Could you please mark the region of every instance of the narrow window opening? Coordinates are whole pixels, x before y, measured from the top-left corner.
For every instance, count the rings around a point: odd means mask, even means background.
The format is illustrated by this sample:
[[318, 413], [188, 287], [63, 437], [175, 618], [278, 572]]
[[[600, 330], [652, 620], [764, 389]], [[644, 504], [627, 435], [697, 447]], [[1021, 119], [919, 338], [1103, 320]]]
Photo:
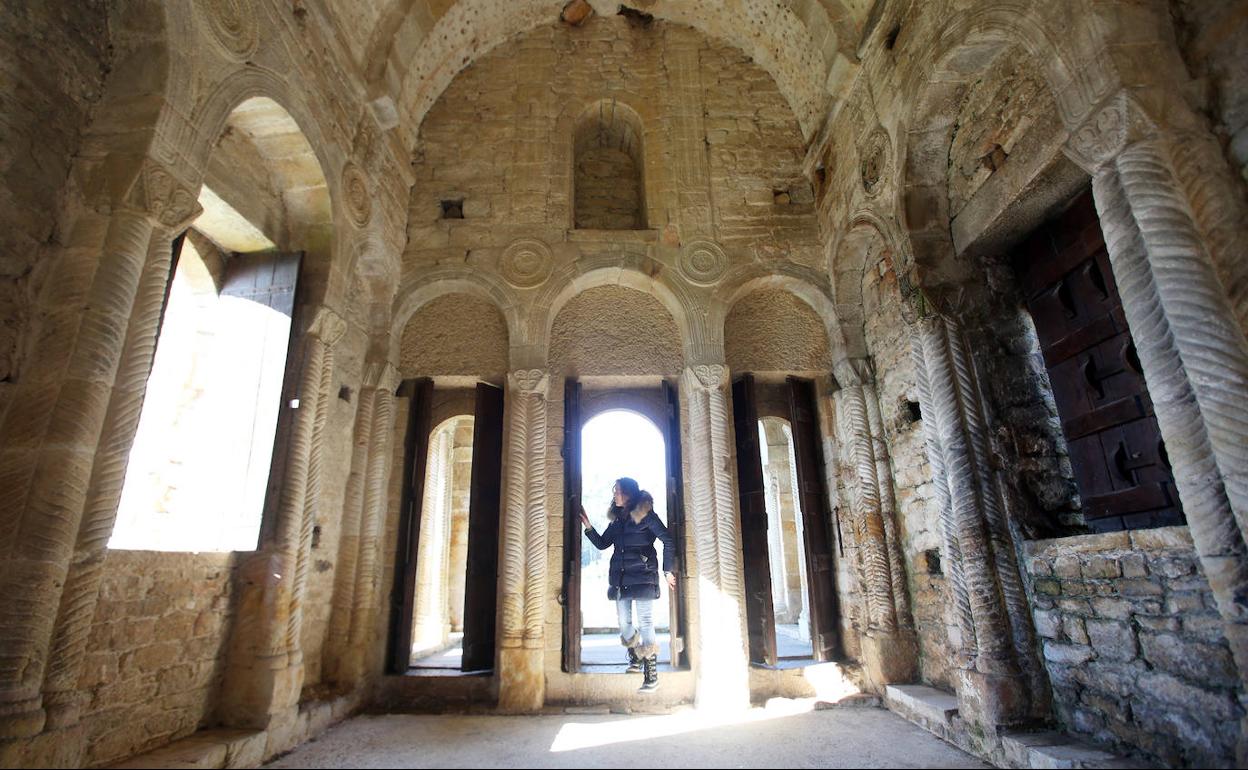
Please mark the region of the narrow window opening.
[[464, 219], [463, 206], [464, 200], [462, 199], [441, 200], [441, 219]]
[[922, 420], [922, 415], [920, 402], [911, 400], [906, 400], [906, 414], [910, 423], [916, 423]]
[[938, 549], [927, 549], [923, 554], [925, 571], [930, 575], [943, 575], [940, 554]]

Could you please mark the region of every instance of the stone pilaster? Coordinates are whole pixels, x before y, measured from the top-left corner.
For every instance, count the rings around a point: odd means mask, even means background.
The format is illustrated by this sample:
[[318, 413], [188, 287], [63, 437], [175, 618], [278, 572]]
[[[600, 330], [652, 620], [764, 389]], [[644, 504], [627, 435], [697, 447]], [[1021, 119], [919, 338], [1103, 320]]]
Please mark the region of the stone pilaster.
[[501, 647], [498, 654], [499, 709], [509, 712], [531, 712], [543, 707], [545, 694], [544, 653], [544, 615], [547, 579], [546, 447], [549, 373], [542, 368], [512, 371], [508, 376], [509, 398], [508, 411], [507, 462], [503, 503], [502, 561], [500, 568], [502, 611]]
[[689, 487], [691, 492], [687, 529], [693, 536], [697, 572], [687, 576], [698, 581], [697, 596], [700, 632], [694, 652], [697, 669], [696, 703], [699, 708], [728, 709], [746, 707], [749, 702], [748, 662], [745, 631], [744, 585], [738, 502], [736, 491], [731, 408], [729, 402], [730, 371], [724, 364], [699, 364], [685, 368], [680, 381], [681, 400], [688, 408]]

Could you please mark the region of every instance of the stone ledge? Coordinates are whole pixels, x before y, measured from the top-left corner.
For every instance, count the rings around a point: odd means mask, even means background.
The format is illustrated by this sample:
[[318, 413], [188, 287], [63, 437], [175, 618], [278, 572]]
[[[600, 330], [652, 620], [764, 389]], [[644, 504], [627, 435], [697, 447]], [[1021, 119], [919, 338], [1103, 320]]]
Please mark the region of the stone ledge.
[[237, 768], [258, 766], [263, 760], [268, 737], [265, 731], [214, 729], [200, 731], [180, 740], [112, 766], [116, 768], [136, 769], [157, 768]]
[[901, 710], [905, 716], [912, 715], [932, 724], [949, 727], [959, 708], [956, 697], [934, 688], [922, 685], [888, 685], [885, 689], [886, 701], [892, 710]]
[[1154, 551], [1168, 549], [1190, 550], [1194, 547], [1189, 528], [1184, 525], [1158, 528], [1073, 536], [1069, 537], [1029, 541], [1024, 544], [1027, 557], [1052, 557], [1062, 554], [1087, 553], [1105, 551]]
[[1015, 767], [1061, 770], [1077, 768], [1099, 769], [1124, 768], [1146, 768], [1150, 765], [1130, 761], [1108, 752], [1095, 748], [1061, 732], [1052, 731], [1033, 733], [1008, 733], [1002, 736], [1002, 746], [1008, 762]]

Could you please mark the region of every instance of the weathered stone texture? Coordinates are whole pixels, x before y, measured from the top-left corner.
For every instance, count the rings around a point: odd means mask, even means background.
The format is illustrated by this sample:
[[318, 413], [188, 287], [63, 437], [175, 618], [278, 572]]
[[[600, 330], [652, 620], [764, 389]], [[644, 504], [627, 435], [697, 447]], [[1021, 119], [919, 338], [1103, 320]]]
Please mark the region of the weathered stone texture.
[[1054, 690], [1056, 712], [1064, 727], [1120, 751], [1135, 751], [1166, 766], [1232, 766], [1243, 712], [1238, 700], [1239, 678], [1206, 582], [1185, 527], [1028, 542], [1026, 566], [1033, 583], [1033, 616]]
[[80, 687], [89, 696], [82, 717], [87, 741], [86, 764], [105, 764], [159, 746], [212, 723], [225, 657], [225, 638], [232, 615], [231, 601], [235, 556], [228, 553], [195, 554], [113, 550], [108, 554]]
[[448, 294], [431, 301], [416, 312], [404, 328], [400, 344], [400, 370], [406, 377], [448, 375], [472, 375], [499, 382], [508, 369], [507, 350], [508, 334], [506, 324], [499, 310], [489, 300], [465, 294]]
[[782, 288], [754, 291], [736, 302], [728, 314], [725, 324], [725, 358], [731, 370], [744, 372], [785, 371], [828, 371], [832, 364], [824, 323], [808, 303]]
[[655, 297], [638, 291], [618, 286], [604, 286], [585, 290], [560, 310], [552, 325], [550, 357], [552, 366], [570, 375], [604, 375], [673, 374], [679, 372], [683, 361], [680, 335], [672, 316]]

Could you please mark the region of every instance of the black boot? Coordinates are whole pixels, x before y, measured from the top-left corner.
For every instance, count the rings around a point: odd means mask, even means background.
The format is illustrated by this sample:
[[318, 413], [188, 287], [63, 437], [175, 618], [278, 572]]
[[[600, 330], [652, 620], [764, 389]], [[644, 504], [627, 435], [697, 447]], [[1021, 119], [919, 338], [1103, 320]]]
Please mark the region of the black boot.
[[637, 673], [642, 671], [642, 659], [638, 655], [635, 647], [628, 647], [627, 651], [629, 663], [625, 673]]
[[642, 659], [642, 669], [644, 677], [642, 686], [639, 688], [639, 692], [652, 692], [658, 690], [657, 661], [657, 654], [652, 653]]

